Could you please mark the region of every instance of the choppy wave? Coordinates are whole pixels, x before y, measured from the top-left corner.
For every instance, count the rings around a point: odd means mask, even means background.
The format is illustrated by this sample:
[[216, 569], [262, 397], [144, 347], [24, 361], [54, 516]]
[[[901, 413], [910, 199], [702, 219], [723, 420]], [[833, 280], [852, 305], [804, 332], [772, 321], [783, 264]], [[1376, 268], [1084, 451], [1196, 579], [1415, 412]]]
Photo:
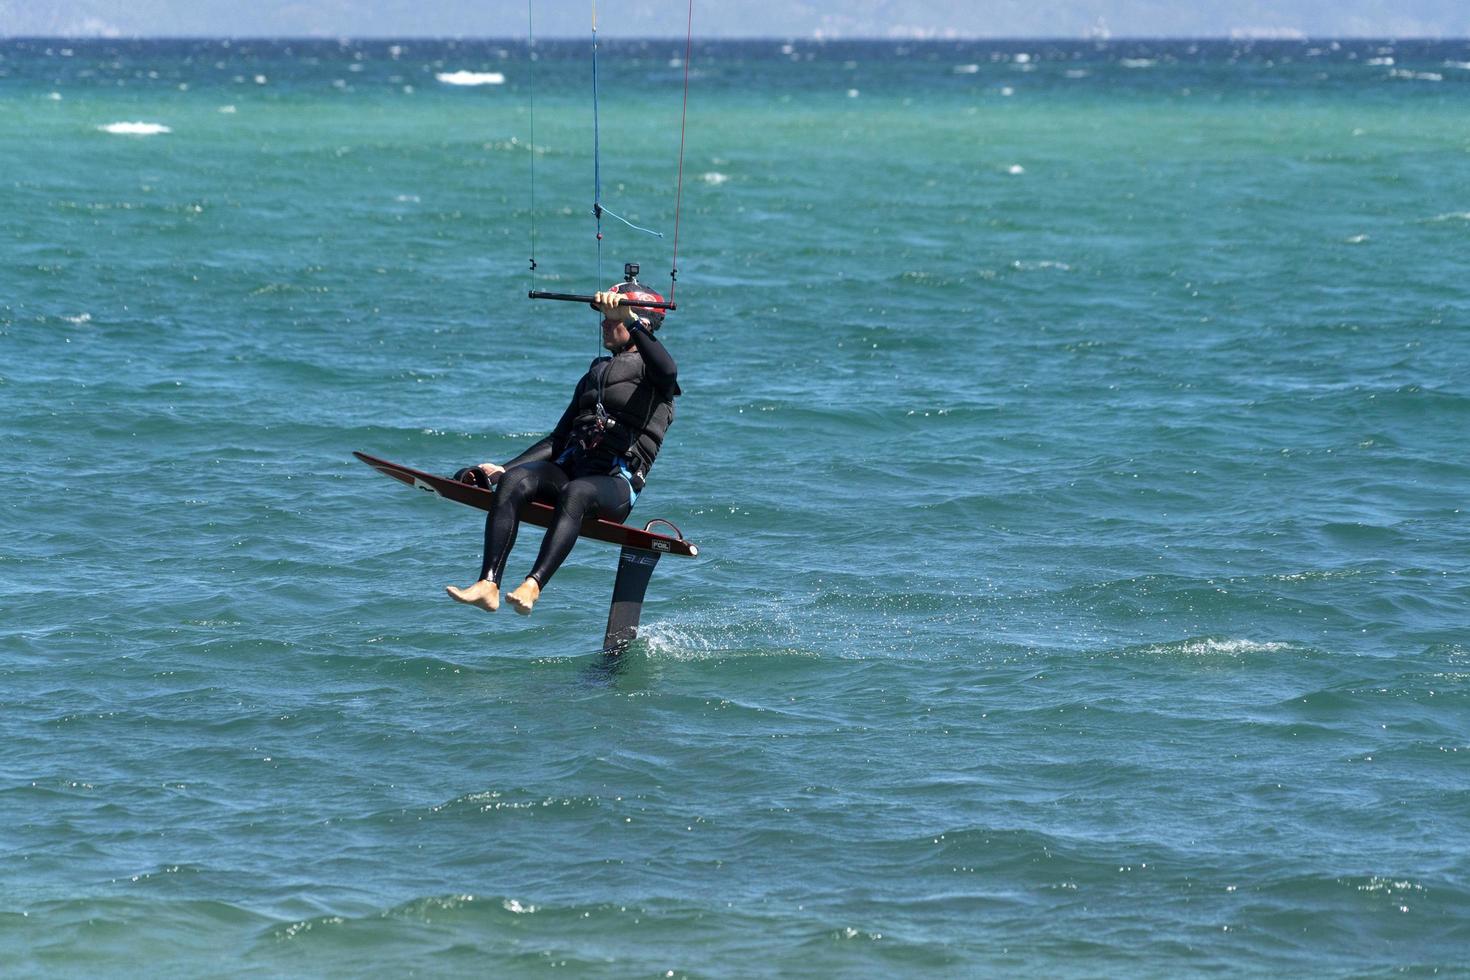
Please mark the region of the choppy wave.
[[1277, 641], [1262, 641], [1246, 639], [1225, 639], [1205, 637], [1163, 644], [1151, 644], [1140, 649], [1140, 653], [1157, 656], [1214, 657], [1237, 657], [1254, 654], [1274, 654], [1290, 650], [1291, 644]]
[[[538, 198], [530, 207], [520, 47], [503, 42], [119, 41], [1, 41], [0, 136], [27, 150], [10, 161], [0, 322], [0, 702], [0, 824], [6, 831], [0, 962], [21, 975], [153, 973], [710, 975], [1360, 974], [1461, 969], [1470, 911], [1462, 864], [1470, 677], [1464, 523], [1467, 337], [1459, 317], [1470, 158], [1454, 146], [1464, 44], [957, 41], [935, 46], [761, 41], [696, 46], [677, 310], [660, 336], [678, 359], [685, 395], [633, 520], [667, 516], [700, 544], [700, 558], [658, 563], [636, 641], [621, 659], [600, 654], [618, 552], [579, 544], [531, 618], [464, 610], [442, 594], [478, 571], [485, 515], [390, 482], [350, 458], [356, 448], [439, 472], [516, 455], [550, 432], [599, 342], [588, 310], [524, 300], [534, 215], [538, 286], [596, 288], [627, 260], [665, 277], [671, 244], [606, 228], [599, 274], [593, 220], [570, 192], [590, 170], [584, 42], [548, 42], [538, 67]], [[638, 105], [638, 145], [603, 146], [606, 183], [661, 228], [672, 211], [682, 46], [610, 42], [607, 111]], [[505, 66], [503, 113], [467, 120], [464, 99], [421, 91], [463, 65]], [[98, 141], [97, 121], [164, 120], [188, 139]], [[543, 536], [523, 527], [507, 574], [524, 574]], [[1389, 77], [1389, 70], [1445, 74], [1441, 84]]]
[[112, 134], [125, 135], [137, 135], [141, 136], [167, 134], [173, 132], [170, 126], [164, 124], [140, 121], [125, 122], [106, 123], [97, 127], [100, 131]]
[[506, 79], [504, 74], [500, 72], [474, 72], [466, 70], [436, 73], [435, 78], [442, 83], [453, 86], [468, 86], [503, 85]]

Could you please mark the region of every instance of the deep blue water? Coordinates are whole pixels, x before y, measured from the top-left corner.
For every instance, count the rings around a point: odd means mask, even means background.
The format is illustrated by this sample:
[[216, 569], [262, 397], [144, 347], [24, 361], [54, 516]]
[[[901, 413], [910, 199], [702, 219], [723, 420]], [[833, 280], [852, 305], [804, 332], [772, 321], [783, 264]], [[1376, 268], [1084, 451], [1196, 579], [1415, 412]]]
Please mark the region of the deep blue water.
[[[1470, 348], [1470, 42], [698, 43], [692, 65], [676, 311], [664, 331], [686, 394], [635, 519], [671, 518], [702, 552], [659, 564], [636, 645], [616, 663], [598, 655], [616, 552], [583, 542], [529, 619], [456, 607], [441, 593], [479, 568], [480, 514], [394, 485], [350, 458], [355, 448], [438, 472], [515, 455], [553, 425], [598, 342], [592, 313], [524, 299], [533, 218], [540, 287], [593, 290], [631, 259], [662, 289], [671, 260], [683, 42], [603, 45], [599, 115], [604, 202], [665, 239], [606, 224], [600, 270], [593, 238], [590, 61], [586, 44], [494, 42], [0, 42], [0, 601], [0, 963], [7, 974], [382, 975], [552, 972], [602, 975], [1463, 974], [1470, 941], [1470, 642], [1466, 559]], [[504, 82], [456, 87], [439, 74], [502, 73]], [[539, 535], [528, 528], [510, 570], [523, 575]]]

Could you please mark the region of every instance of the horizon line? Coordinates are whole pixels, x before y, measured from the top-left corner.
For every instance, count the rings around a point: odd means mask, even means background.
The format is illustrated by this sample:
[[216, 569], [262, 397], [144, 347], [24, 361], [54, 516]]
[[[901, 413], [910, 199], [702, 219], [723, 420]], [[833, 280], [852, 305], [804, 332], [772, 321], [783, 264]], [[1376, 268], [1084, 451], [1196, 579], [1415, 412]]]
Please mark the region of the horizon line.
[[[1295, 43], [1435, 41], [1443, 43], [1470, 42], [1470, 35], [1366, 34], [1315, 35], [1292, 32], [1274, 33], [1265, 28], [1261, 31], [1222, 34], [1054, 35], [955, 35], [951, 36], [833, 35], [722, 35], [699, 38], [703, 42], [741, 42], [802, 43], [867, 42], [929, 44], [988, 42], [1064, 43], [1197, 42], [1274, 42]], [[1, 34], [0, 41], [149, 41], [178, 40], [246, 42], [412, 42], [481, 41], [525, 43], [524, 35], [416, 34], [243, 34], [239, 35], [213, 34]], [[631, 36], [604, 35], [598, 39], [607, 42], [685, 42], [683, 35]], [[537, 35], [536, 41], [586, 41], [586, 33]]]

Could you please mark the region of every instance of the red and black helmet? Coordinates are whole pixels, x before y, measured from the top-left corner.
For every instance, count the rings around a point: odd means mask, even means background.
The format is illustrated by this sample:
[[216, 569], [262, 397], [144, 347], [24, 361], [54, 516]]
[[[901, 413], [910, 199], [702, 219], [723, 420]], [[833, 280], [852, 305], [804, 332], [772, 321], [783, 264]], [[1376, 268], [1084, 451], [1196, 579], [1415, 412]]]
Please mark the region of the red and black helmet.
[[[607, 291], [616, 292], [633, 300], [663, 303], [665, 298], [654, 290], [634, 280], [623, 281], [609, 287]], [[656, 331], [661, 327], [667, 312], [663, 309], [634, 307], [635, 313], [649, 322], [649, 330]]]

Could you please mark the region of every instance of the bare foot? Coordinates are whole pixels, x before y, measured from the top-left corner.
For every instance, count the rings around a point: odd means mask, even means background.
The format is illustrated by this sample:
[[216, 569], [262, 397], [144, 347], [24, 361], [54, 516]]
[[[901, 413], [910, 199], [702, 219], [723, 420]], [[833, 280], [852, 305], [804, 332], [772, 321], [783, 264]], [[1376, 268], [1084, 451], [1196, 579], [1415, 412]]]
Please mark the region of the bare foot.
[[528, 577], [519, 587], [506, 596], [507, 600], [520, 615], [529, 615], [542, 590], [535, 579]]
[[499, 587], [493, 582], [487, 579], [482, 579], [465, 589], [460, 589], [453, 586], [446, 586], [445, 592], [452, 598], [459, 602], [476, 606], [490, 612], [494, 612], [498, 610], [500, 603], [500, 596]]

